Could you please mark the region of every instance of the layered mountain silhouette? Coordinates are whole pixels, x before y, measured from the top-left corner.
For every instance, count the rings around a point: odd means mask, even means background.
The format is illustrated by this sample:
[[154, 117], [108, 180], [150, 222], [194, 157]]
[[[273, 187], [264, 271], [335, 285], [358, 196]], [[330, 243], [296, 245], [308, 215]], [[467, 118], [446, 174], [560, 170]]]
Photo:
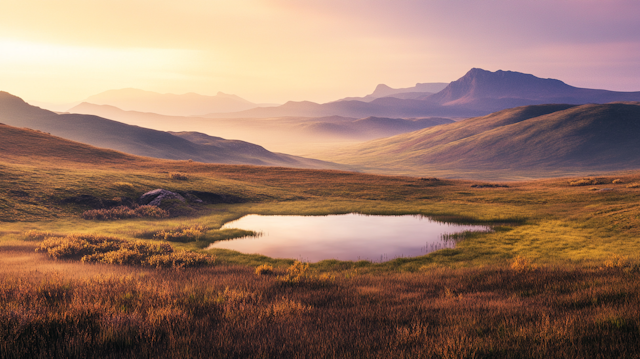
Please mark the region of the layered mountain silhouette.
[[445, 83], [417, 83], [414, 87], [404, 88], [397, 88], [399, 89], [392, 88], [384, 84], [379, 84], [374, 91], [374, 92], [363, 97], [349, 97], [337, 101], [354, 100], [368, 102], [384, 97], [391, 97], [403, 99], [413, 99], [433, 94], [442, 90], [449, 84]]
[[501, 70], [494, 72], [473, 68], [461, 78], [451, 83], [443, 90], [436, 94], [420, 97], [418, 99], [453, 108], [462, 106], [482, 111], [498, 111], [503, 109], [526, 105], [557, 103], [575, 104], [598, 103], [602, 104], [617, 101], [640, 101], [640, 92], [620, 92], [573, 87], [559, 80], [553, 79], [544, 79], [528, 74]]
[[134, 126], [91, 115], [69, 114], [59, 114], [29, 105], [20, 98], [5, 92], [0, 92], [0, 122], [15, 127], [24, 127], [49, 133], [56, 136], [98, 147], [111, 149], [135, 155], [178, 160], [191, 160], [203, 162], [235, 164], [244, 164], [312, 168], [345, 168], [335, 164], [283, 154], [270, 152], [260, 146], [242, 141], [227, 140], [202, 134], [198, 135], [199, 141], [191, 142], [186, 134], [176, 134]]
[[143, 112], [150, 112], [175, 116], [186, 116], [201, 115], [216, 112], [235, 112], [249, 109], [259, 106], [235, 95], [227, 94], [220, 92], [215, 96], [207, 96], [194, 93], [189, 93], [180, 95], [174, 94], [164, 94], [136, 89], [128, 88], [126, 89], [110, 90], [91, 96], [83, 101], [101, 105], [111, 105], [122, 109]]
[[503, 170], [537, 172], [541, 175], [546, 171], [607, 171], [640, 168], [640, 103], [636, 102], [576, 105], [533, 105], [504, 110], [485, 116], [472, 118], [449, 124], [364, 143], [328, 157], [333, 160], [364, 167], [392, 169], [402, 172], [425, 173], [434, 169], [480, 170], [484, 171]]
[[[364, 100], [346, 100], [320, 104], [309, 102], [289, 102], [281, 106], [268, 108], [256, 108], [230, 114], [212, 114], [206, 117], [218, 118], [223, 117], [263, 117], [286, 116], [310, 116], [314, 117], [336, 115], [363, 118], [370, 116], [393, 117], [424, 117], [428, 116], [459, 117], [481, 116], [504, 109], [527, 105], [551, 103], [565, 103], [577, 105], [591, 103], [607, 103], [617, 101], [640, 101], [640, 92], [620, 92], [572, 87], [559, 80], [539, 78], [529, 74], [501, 70], [494, 72], [474, 68], [439, 92], [410, 98], [380, 97], [368, 102]], [[385, 92], [385, 88], [381, 88], [381, 93]]]
[[374, 117], [358, 118], [339, 116], [313, 117], [291, 117], [247, 119], [207, 119], [192, 117], [169, 116], [131, 111], [124, 111], [112, 106], [83, 103], [69, 110], [74, 113], [91, 114], [133, 125], [168, 131], [195, 131], [218, 134], [226, 138], [238, 138], [265, 146], [270, 149], [275, 148], [279, 151], [290, 152], [303, 145], [309, 149], [316, 144], [322, 144], [340, 141], [362, 141], [391, 136], [432, 126], [454, 122], [449, 119], [437, 117], [401, 119], [396, 118]]

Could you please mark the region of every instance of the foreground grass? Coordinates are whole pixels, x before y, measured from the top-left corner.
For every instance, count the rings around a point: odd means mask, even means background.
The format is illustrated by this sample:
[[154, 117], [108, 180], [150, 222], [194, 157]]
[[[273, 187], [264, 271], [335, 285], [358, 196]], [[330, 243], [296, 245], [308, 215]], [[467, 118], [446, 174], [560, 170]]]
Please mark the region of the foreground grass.
[[438, 268], [415, 273], [361, 274], [357, 270], [337, 271], [323, 274], [303, 273], [295, 281], [287, 280], [282, 269], [271, 275], [256, 275], [251, 267], [222, 265], [198, 269], [141, 271], [135, 268], [85, 264], [85, 275], [79, 276], [74, 263], [56, 262], [53, 271], [24, 270], [0, 278], [0, 358], [117, 358], [121, 357], [188, 358], [220, 357], [235, 358], [594, 358], [608, 357], [631, 358], [640, 356], [640, 276], [638, 268], [618, 261], [602, 267], [550, 266], [489, 266], [456, 269]]
[[[478, 182], [378, 176], [342, 172], [218, 165], [130, 158], [101, 164], [41, 160], [31, 157], [3, 159], [0, 163], [0, 358], [118, 358], [122, 357], [337, 358], [445, 358], [638, 357], [640, 295], [638, 269], [618, 257], [640, 252], [640, 190], [632, 184], [640, 182], [640, 172], [593, 179], [573, 178], [511, 183], [506, 187], [477, 187]], [[216, 266], [196, 269], [169, 270], [52, 260], [34, 250], [45, 238], [28, 231], [49, 232], [59, 236], [110, 236], [147, 243], [168, 240], [175, 249], [202, 252], [211, 242], [247, 235], [246, 229], [220, 230], [221, 224], [250, 213], [319, 215], [351, 212], [374, 214], [421, 214], [445, 221], [493, 225], [495, 232], [469, 235], [455, 247], [419, 257], [398, 259], [385, 263], [324, 261], [313, 265], [299, 280], [288, 279], [285, 270], [294, 261], [220, 250], [205, 251], [216, 256]], [[62, 203], [63, 198], [85, 195], [106, 199], [138, 196], [154, 188], [205, 191], [243, 198], [244, 203], [199, 206], [187, 216], [154, 219], [144, 218], [103, 221], [81, 219], [86, 207]], [[257, 276], [253, 268], [268, 263], [274, 267], [274, 275]], [[186, 173], [188, 180], [171, 180], [170, 173]], [[628, 258], [633, 265], [640, 258]]]

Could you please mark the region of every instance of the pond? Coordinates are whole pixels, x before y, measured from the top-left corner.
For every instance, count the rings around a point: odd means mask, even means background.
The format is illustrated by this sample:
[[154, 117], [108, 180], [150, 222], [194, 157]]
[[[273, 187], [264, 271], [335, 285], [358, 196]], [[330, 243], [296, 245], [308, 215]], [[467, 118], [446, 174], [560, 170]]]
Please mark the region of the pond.
[[439, 222], [420, 215], [384, 216], [351, 213], [343, 215], [311, 216], [276, 216], [248, 215], [234, 221], [226, 223], [222, 228], [237, 228], [259, 232], [258, 236], [216, 242], [210, 245], [207, 249], [220, 248], [233, 250], [247, 254], [259, 254], [275, 258], [290, 258], [308, 262], [315, 262], [327, 259], [348, 260], [368, 260], [374, 262], [382, 262], [401, 257], [414, 257], [445, 248], [455, 247], [455, 240], [451, 239], [451, 234], [469, 231], [490, 231], [490, 227], [477, 225], [463, 225]]

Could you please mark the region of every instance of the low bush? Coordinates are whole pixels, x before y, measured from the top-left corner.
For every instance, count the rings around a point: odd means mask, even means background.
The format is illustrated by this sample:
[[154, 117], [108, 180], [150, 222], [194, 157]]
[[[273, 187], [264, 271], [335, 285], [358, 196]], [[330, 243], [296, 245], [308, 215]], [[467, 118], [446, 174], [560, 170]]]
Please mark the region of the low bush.
[[207, 229], [204, 225], [196, 225], [189, 227], [183, 227], [171, 230], [162, 230], [154, 234], [152, 238], [156, 239], [177, 242], [187, 242], [199, 240], [203, 236]]
[[586, 178], [584, 179], [577, 180], [573, 181], [570, 181], [569, 184], [571, 186], [579, 186], [596, 185], [600, 183], [595, 179]]
[[174, 172], [173, 172], [169, 174], [170, 179], [179, 180], [185, 181], [189, 179], [188, 175], [184, 173]]
[[267, 264], [263, 264], [257, 267], [256, 266], [255, 273], [258, 275], [271, 275], [274, 273], [274, 269], [271, 265]]
[[179, 269], [191, 267], [201, 267], [214, 264], [215, 258], [209, 255], [185, 251], [178, 252], [174, 252], [162, 255], [157, 255], [149, 257], [146, 261], [148, 265], [158, 268], [174, 268]]
[[36, 251], [48, 253], [52, 257], [58, 259], [78, 259], [85, 263], [97, 263], [152, 266], [158, 268], [177, 268], [198, 267], [213, 264], [214, 257], [207, 255], [188, 252], [181, 252], [175, 253], [172, 246], [167, 243], [151, 243], [139, 241], [134, 242], [114, 237], [81, 234], [62, 237], [51, 237], [44, 240]]
[[155, 206], [146, 205], [142, 206], [137, 206], [132, 208], [125, 206], [120, 206], [112, 208], [89, 210], [82, 213], [82, 218], [89, 220], [111, 220], [135, 218], [149, 217], [150, 218], [165, 218], [169, 217], [169, 212]]
[[277, 279], [284, 283], [291, 284], [297, 284], [305, 281], [308, 277], [307, 270], [308, 272], [309, 264], [307, 263], [303, 263], [299, 261], [295, 261], [287, 270], [286, 274], [282, 276], [278, 276]]

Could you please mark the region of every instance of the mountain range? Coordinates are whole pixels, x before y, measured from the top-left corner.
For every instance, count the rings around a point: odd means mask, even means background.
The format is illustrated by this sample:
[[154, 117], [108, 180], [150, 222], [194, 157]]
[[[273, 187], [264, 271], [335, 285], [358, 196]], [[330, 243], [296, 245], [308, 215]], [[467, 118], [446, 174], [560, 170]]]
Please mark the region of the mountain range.
[[403, 99], [413, 99], [438, 92], [444, 89], [449, 83], [417, 83], [415, 86], [407, 88], [397, 88], [399, 89], [392, 88], [384, 84], [379, 84], [372, 93], [363, 97], [349, 97], [338, 100], [339, 101], [347, 101], [354, 100], [366, 102], [370, 102], [376, 99], [384, 97], [391, 97]]
[[70, 109], [70, 113], [91, 114], [128, 124], [168, 131], [195, 131], [218, 135], [222, 137], [241, 139], [264, 146], [270, 149], [290, 153], [303, 154], [307, 151], [313, 152], [314, 147], [333, 146], [337, 143], [350, 142], [359, 142], [378, 138], [387, 137], [428, 127], [453, 122], [449, 119], [437, 117], [404, 119], [377, 117], [358, 118], [339, 116], [311, 117], [292, 117], [254, 118], [222, 119], [170, 116], [132, 111], [125, 111], [112, 106], [83, 103]]
[[640, 168], [640, 102], [635, 102], [577, 105], [555, 104], [525, 106], [504, 110], [485, 116], [472, 118], [453, 123], [373, 141], [337, 151], [322, 158], [360, 167], [376, 168], [397, 173], [425, 174], [435, 170], [473, 170], [486, 172], [504, 170], [515, 172], [525, 172], [534, 177], [557, 171], [574, 172], [608, 171]]
[[[57, 114], [28, 104], [21, 99], [6, 92], [0, 92], [0, 122], [6, 125], [17, 127], [24, 127], [41, 131], [70, 140], [136, 155], [168, 159], [235, 164], [246, 164], [309, 168], [329, 168], [342, 169], [346, 167], [335, 164], [278, 153], [271, 152], [258, 145], [242, 141], [224, 139], [203, 134], [185, 133], [171, 133], [126, 124], [91, 115], [71, 114]], [[197, 141], [190, 141], [189, 138], [197, 138]]]
[[429, 93], [408, 99], [389, 97], [382, 97], [366, 102], [362, 100], [346, 100], [320, 104], [306, 101], [300, 102], [288, 102], [281, 106], [266, 108], [260, 107], [233, 113], [207, 115], [211, 118], [231, 118], [293, 116], [328, 116], [335, 115], [361, 118], [371, 116], [394, 117], [418, 117], [435, 116], [459, 118], [485, 115], [497, 111], [518, 106], [552, 103], [565, 103], [577, 105], [591, 103], [605, 103], [617, 101], [640, 101], [640, 92], [621, 92], [573, 87], [559, 80], [539, 78], [533, 75], [510, 71], [500, 71], [492, 72], [474, 67], [459, 79], [450, 83], [442, 90], [434, 94]]
[[235, 112], [258, 107], [259, 105], [248, 101], [238, 96], [219, 92], [214, 96], [207, 96], [194, 93], [180, 94], [164, 94], [136, 89], [128, 88], [127, 89], [109, 90], [89, 97], [83, 101], [101, 105], [111, 105], [126, 110], [145, 112], [150, 112], [174, 116], [189, 116], [202, 115], [214, 112]]

